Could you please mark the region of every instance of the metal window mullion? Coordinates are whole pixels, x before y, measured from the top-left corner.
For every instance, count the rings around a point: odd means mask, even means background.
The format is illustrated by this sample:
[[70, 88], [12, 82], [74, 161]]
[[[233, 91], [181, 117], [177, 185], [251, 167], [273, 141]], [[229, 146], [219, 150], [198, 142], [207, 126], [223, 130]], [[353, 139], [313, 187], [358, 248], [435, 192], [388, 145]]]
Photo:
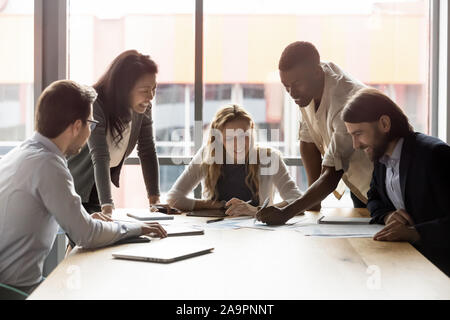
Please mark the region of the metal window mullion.
[[[195, 71], [194, 94], [195, 103], [194, 106], [194, 137], [195, 153], [201, 148], [203, 137], [203, 0], [195, 0]], [[201, 186], [199, 185], [194, 191], [195, 198], [201, 198]]]
[[[42, 84], [43, 76], [43, 23], [44, 19], [43, 6], [43, 0], [35, 0], [34, 3], [34, 93], [33, 110], [36, 103], [43, 88], [43, 82]], [[34, 109], [33, 112], [34, 115]]]
[[429, 64], [429, 92], [430, 128], [429, 133], [433, 136], [438, 137], [438, 121], [439, 83], [439, 0], [430, 0], [429, 16], [430, 22], [430, 33]]
[[[41, 93], [48, 85], [57, 80], [66, 78], [67, 60], [67, 48], [67, 0], [35, 0], [34, 39], [34, 105], [35, 105]], [[65, 235], [63, 233], [58, 235], [50, 252], [44, 264], [44, 276], [47, 276], [58, 264], [64, 258], [65, 252]]]
[[191, 145], [190, 143], [192, 138], [190, 132], [190, 125], [191, 121], [190, 110], [190, 89], [188, 85], [185, 85], [185, 99], [184, 97], [185, 103], [185, 119], [184, 140], [184, 146], [183, 155], [186, 156], [190, 155], [191, 149]]
[[57, 80], [67, 78], [67, 72], [67, 0], [56, 1], [52, 0], [35, 0], [35, 86], [35, 100], [36, 102], [41, 92], [51, 83]]
[[438, 106], [437, 115], [437, 129], [438, 137], [444, 141], [450, 142], [450, 122], [449, 97], [450, 83], [449, 79], [450, 73], [450, 65], [448, 61], [450, 49], [450, 40], [449, 38], [450, 34], [449, 13], [450, 7], [447, 0], [440, 0], [438, 12], [439, 12], [439, 31], [438, 36], [439, 42], [438, 49], [439, 53], [438, 60], [438, 86], [437, 101], [438, 99], [437, 108]]

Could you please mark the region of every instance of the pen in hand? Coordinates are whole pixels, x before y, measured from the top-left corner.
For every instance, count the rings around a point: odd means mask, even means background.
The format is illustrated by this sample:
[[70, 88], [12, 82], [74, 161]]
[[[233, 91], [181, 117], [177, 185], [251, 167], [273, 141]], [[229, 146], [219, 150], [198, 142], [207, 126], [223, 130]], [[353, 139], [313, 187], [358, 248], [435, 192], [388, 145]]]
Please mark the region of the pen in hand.
[[[254, 200], [251, 199], [249, 200], [244, 202], [244, 203], [249, 204]], [[224, 209], [227, 209], [231, 207], [231, 205], [228, 205], [227, 207], [226, 205]]]
[[[268, 198], [266, 198], [261, 207], [258, 211], [257, 213], [263, 210], [268, 206], [270, 199]], [[254, 220], [254, 224], [256, 224], [259, 220], [257, 216], [257, 215], [256, 213]]]
[[[217, 218], [219, 219], [214, 219], [206, 221], [206, 223], [211, 223], [218, 222], [224, 220], [224, 218]], [[247, 200], [249, 201], [245, 201], [245, 203], [249, 204], [253, 201], [251, 200]], [[225, 209], [227, 209], [231, 207], [232, 206], [226, 206]]]

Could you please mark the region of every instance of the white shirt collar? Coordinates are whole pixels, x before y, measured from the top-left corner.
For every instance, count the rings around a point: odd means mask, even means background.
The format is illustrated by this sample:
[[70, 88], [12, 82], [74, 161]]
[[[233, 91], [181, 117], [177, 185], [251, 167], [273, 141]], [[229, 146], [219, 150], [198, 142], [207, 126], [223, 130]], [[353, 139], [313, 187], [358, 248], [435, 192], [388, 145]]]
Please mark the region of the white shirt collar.
[[396, 145], [391, 155], [392, 156], [384, 155], [384, 156], [380, 158], [380, 162], [385, 165], [388, 166], [392, 166], [399, 162], [401, 157], [401, 153], [404, 140], [404, 138], [400, 138], [396, 144]]

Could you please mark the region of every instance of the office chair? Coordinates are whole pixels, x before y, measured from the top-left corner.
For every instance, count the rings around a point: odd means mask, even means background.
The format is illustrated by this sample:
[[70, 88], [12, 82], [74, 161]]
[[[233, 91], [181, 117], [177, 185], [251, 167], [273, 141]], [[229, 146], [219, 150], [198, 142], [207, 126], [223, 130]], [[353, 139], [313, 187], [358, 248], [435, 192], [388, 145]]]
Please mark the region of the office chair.
[[28, 296], [28, 294], [22, 291], [12, 287], [5, 284], [0, 283], [0, 300], [25, 300]]

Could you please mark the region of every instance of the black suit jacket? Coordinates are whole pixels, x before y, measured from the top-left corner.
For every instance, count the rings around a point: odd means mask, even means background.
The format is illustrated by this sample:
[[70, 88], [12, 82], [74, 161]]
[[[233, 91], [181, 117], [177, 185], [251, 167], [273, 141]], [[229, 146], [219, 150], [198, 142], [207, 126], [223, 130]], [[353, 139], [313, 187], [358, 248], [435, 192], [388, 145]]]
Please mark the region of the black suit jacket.
[[[412, 217], [416, 229], [422, 238], [416, 248], [450, 276], [450, 146], [444, 142], [436, 138], [419, 133], [415, 133], [405, 137], [400, 158], [400, 184], [406, 212]], [[385, 186], [386, 166], [376, 160], [370, 189], [368, 193], [368, 205], [372, 218], [372, 223], [384, 223], [384, 219], [387, 214], [396, 210], [387, 195]]]

